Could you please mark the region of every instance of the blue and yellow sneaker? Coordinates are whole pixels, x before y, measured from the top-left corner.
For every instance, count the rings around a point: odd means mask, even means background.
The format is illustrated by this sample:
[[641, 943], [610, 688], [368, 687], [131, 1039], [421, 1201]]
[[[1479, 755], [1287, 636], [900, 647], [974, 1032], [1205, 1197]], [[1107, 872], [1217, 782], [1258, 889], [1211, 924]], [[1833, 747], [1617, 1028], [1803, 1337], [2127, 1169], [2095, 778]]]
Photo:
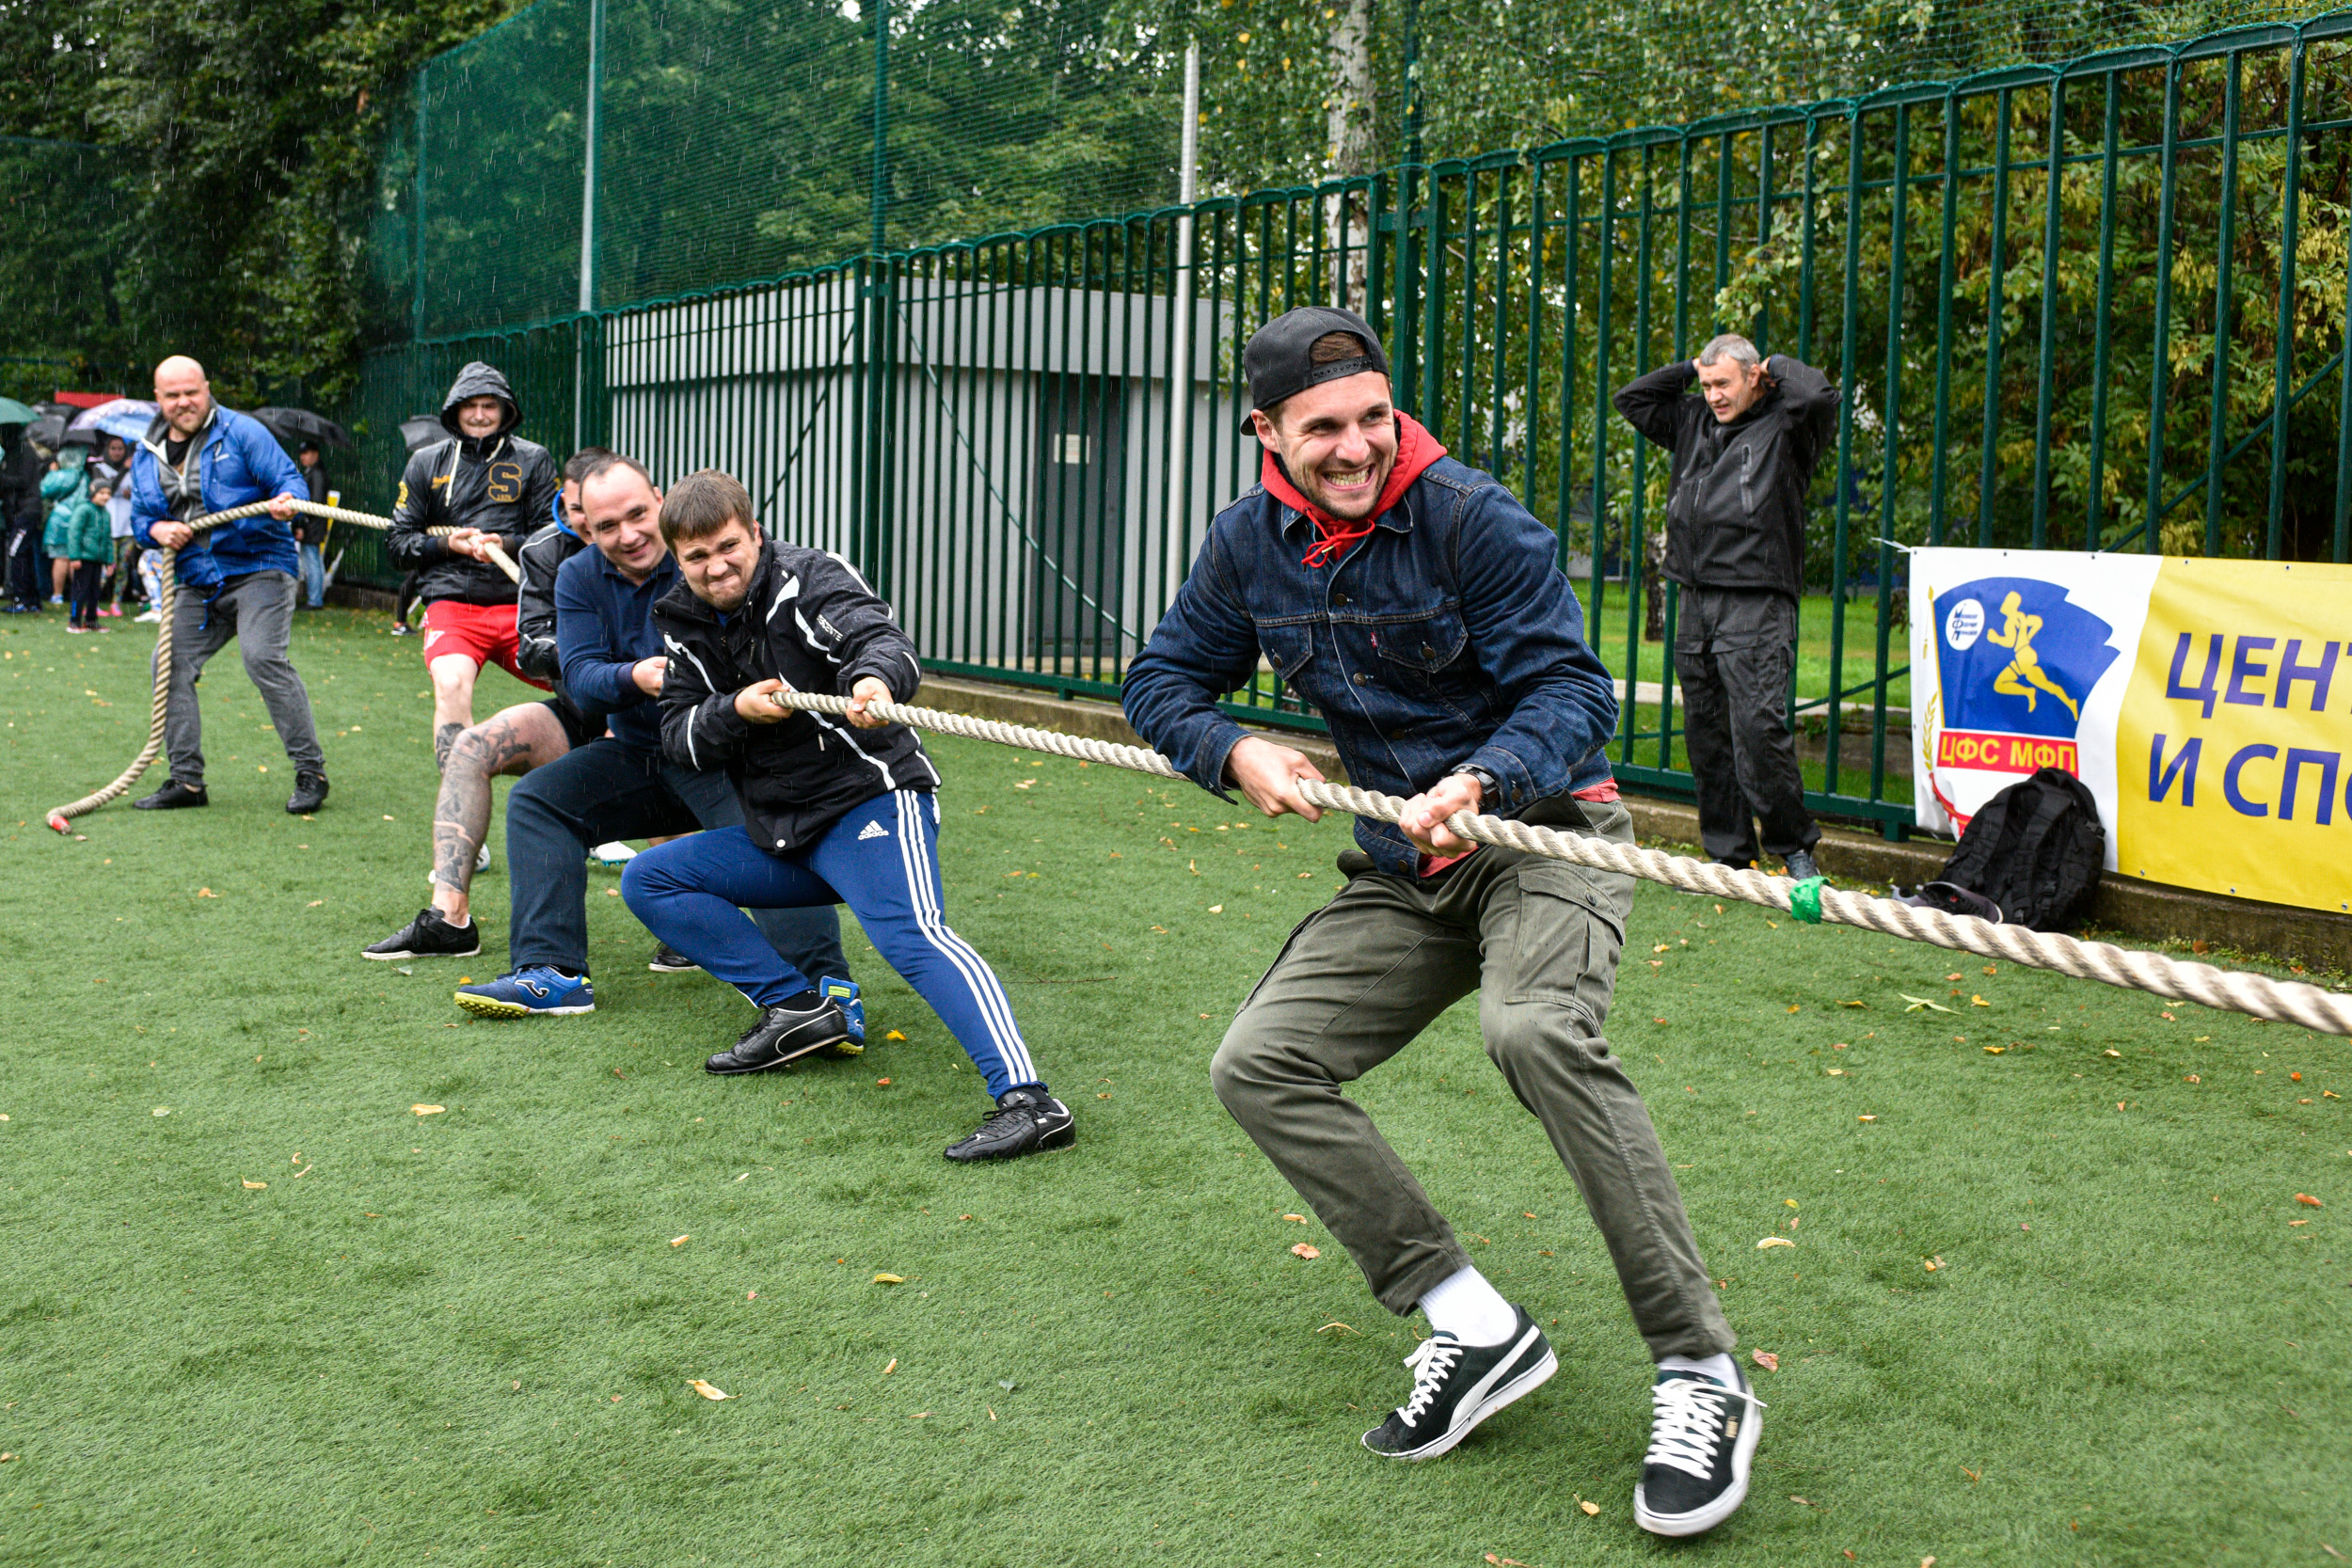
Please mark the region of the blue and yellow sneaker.
[[595, 1009], [593, 990], [588, 975], [567, 976], [553, 967], [541, 965], [515, 971], [485, 984], [461, 986], [454, 994], [455, 1003], [467, 1011], [485, 1018], [515, 1018], [588, 1013]]
[[865, 1048], [866, 1025], [860, 989], [856, 983], [844, 978], [829, 976], [821, 980], [818, 989], [822, 996], [837, 1005], [845, 1018], [850, 1037], [824, 1048], [824, 1054], [838, 1057], [853, 1057], [862, 1053]]

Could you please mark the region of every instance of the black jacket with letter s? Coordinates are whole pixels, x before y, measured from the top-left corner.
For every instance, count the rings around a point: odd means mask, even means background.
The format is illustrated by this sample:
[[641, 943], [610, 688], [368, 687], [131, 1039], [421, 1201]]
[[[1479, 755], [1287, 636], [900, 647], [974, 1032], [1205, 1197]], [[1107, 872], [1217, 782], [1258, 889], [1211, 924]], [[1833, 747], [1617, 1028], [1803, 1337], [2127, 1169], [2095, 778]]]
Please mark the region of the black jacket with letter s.
[[898, 703], [911, 701], [922, 678], [914, 644], [853, 567], [825, 551], [771, 541], [761, 549], [743, 605], [723, 618], [681, 582], [654, 606], [653, 617], [668, 656], [661, 695], [663, 749], [674, 762], [697, 769], [724, 768], [735, 784], [754, 842], [779, 852], [804, 847], [848, 811], [887, 791], [935, 789], [940, 779], [914, 733], [901, 725], [858, 730], [842, 718], [797, 712], [773, 724], [751, 724], [735, 710], [735, 694], [744, 687], [777, 676], [793, 689], [847, 696], [859, 679], [877, 676]]
[[1614, 393], [1614, 406], [1643, 436], [1672, 452], [1665, 577], [1688, 587], [1769, 589], [1798, 597], [1803, 590], [1804, 501], [1814, 471], [1835, 431], [1839, 391], [1820, 372], [1788, 356], [1771, 356], [1764, 364], [1775, 382], [1749, 410], [1728, 424], [1720, 423], [1702, 398], [1685, 395], [1698, 378], [1692, 360], [1664, 366], [1630, 382]]
[[[516, 603], [517, 588], [497, 565], [452, 553], [445, 539], [426, 532], [431, 528], [474, 528], [501, 535], [501, 546], [511, 558], [549, 515], [562, 484], [557, 466], [546, 448], [513, 435], [521, 416], [504, 376], [490, 366], [476, 361], [466, 366], [451, 388], [440, 418], [452, 437], [420, 449], [407, 460], [386, 543], [386, 552], [402, 570], [418, 573], [417, 594], [426, 602], [445, 598], [485, 607]], [[456, 405], [477, 395], [495, 395], [504, 402], [508, 415], [499, 433], [479, 441], [456, 431]]]

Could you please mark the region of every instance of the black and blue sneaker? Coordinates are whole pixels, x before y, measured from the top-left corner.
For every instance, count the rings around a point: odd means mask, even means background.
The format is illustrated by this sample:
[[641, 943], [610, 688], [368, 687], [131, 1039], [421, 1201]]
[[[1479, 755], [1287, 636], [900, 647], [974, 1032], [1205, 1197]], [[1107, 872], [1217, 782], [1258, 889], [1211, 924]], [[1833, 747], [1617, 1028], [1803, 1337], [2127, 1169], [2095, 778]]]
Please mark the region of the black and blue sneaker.
[[818, 992], [840, 1008], [848, 1033], [847, 1037], [824, 1048], [826, 1055], [844, 1058], [857, 1056], [864, 1052], [866, 1031], [860, 989], [856, 983], [841, 977], [828, 976], [819, 981]]
[[593, 990], [587, 974], [569, 975], [548, 965], [526, 967], [484, 984], [461, 986], [453, 995], [458, 1006], [485, 1018], [515, 1018], [580, 1014], [595, 1011]]
[[1653, 1388], [1653, 1435], [1634, 1498], [1635, 1523], [1649, 1532], [1673, 1538], [1698, 1535], [1721, 1523], [1740, 1506], [1748, 1489], [1752, 1461], [1760, 1435], [1762, 1402], [1756, 1399], [1743, 1374], [1733, 1364], [1730, 1385], [1692, 1369], [1660, 1367]]
[[1373, 1452], [1399, 1460], [1417, 1461], [1438, 1457], [1459, 1444], [1478, 1424], [1550, 1379], [1558, 1368], [1555, 1354], [1538, 1326], [1523, 1308], [1515, 1307], [1515, 1323], [1510, 1337], [1497, 1346], [1465, 1347], [1450, 1333], [1440, 1332], [1421, 1342], [1404, 1363], [1416, 1376], [1409, 1398], [1380, 1426], [1362, 1434], [1363, 1445]]

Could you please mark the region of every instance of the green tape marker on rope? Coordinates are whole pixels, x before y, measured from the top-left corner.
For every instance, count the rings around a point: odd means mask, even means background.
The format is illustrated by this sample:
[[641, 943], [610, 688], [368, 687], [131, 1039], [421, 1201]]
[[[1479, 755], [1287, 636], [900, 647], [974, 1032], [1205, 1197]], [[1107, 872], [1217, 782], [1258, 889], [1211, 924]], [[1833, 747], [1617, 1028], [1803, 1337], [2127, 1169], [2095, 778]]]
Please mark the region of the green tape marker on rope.
[[1790, 912], [1797, 920], [1819, 925], [1822, 921], [1821, 893], [1825, 883], [1825, 878], [1818, 876], [1794, 882], [1790, 891]]

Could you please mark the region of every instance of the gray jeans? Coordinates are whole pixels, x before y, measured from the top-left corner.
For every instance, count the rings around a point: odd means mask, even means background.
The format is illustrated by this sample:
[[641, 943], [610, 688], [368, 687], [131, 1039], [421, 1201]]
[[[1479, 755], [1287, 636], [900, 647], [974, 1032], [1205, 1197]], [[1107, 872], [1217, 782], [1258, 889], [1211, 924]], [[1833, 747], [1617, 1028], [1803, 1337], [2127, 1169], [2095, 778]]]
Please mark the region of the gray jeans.
[[[1379, 873], [1362, 854], [1342, 856], [1348, 885], [1295, 931], [1228, 1031], [1212, 1067], [1219, 1100], [1353, 1257], [1380, 1303], [1403, 1315], [1431, 1288], [1471, 1261], [1447, 1223], [1365, 1113], [1341, 1088], [1398, 1053], [1454, 1001], [1477, 990], [1485, 1047], [1521, 1103], [1540, 1120], [1610, 1251], [1637, 1327], [1654, 1354], [1709, 1355], [1733, 1344], [1646, 1107], [1602, 1037], [1631, 896], [1629, 879], [1487, 847], [1432, 880]], [[1630, 817], [1621, 805], [1585, 805], [1594, 830], [1619, 843], [1632, 840]]]
[[206, 662], [235, 638], [246, 673], [259, 691], [295, 770], [324, 773], [324, 760], [305, 687], [287, 655], [296, 593], [295, 579], [287, 573], [266, 570], [230, 578], [208, 605], [204, 594], [183, 583], [177, 590], [172, 631], [173, 657], [167, 699], [166, 738], [170, 777], [195, 786], [205, 779], [197, 681]]

